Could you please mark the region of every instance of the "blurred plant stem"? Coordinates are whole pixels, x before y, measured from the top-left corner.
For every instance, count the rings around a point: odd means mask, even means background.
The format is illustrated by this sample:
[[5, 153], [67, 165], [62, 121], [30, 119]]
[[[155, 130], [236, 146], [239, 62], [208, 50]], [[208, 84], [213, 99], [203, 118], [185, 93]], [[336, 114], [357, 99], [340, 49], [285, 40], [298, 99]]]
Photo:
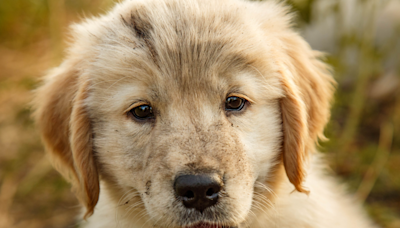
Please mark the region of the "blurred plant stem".
[[13, 224], [13, 218], [9, 212], [11, 206], [13, 202], [14, 196], [17, 190], [18, 184], [14, 175], [10, 175], [6, 177], [5, 177], [3, 181], [0, 190], [0, 228], [4, 228], [11, 227], [11, 224]]
[[[364, 15], [369, 15], [365, 17], [368, 21], [366, 22], [367, 27], [364, 31], [362, 40], [360, 46], [360, 59], [358, 67], [358, 74], [356, 82], [356, 86], [354, 91], [352, 95], [350, 106], [350, 112], [347, 118], [345, 126], [340, 138], [340, 143], [341, 145], [340, 152], [344, 152], [347, 151], [354, 138], [358, 128], [362, 112], [364, 108], [367, 97], [367, 87], [370, 80], [376, 71], [376, 65], [373, 58], [370, 57], [375, 54], [374, 52], [373, 41], [376, 27], [375, 23], [376, 19], [376, 0], [370, 2], [369, 9], [365, 10]], [[340, 157], [338, 162], [342, 162], [341, 161]]]
[[375, 155], [373, 162], [370, 166], [365, 174], [356, 194], [358, 199], [362, 202], [366, 202], [365, 201], [372, 189], [384, 166], [387, 162], [390, 154], [393, 137], [393, 126], [391, 122], [387, 122], [381, 125], [379, 142], [378, 149]]
[[54, 64], [58, 64], [62, 57], [63, 44], [62, 41], [63, 30], [65, 23], [65, 7], [64, 0], [47, 0], [49, 8], [50, 15], [49, 16], [49, 24], [52, 48], [51, 47], [53, 54], [53, 62]]
[[27, 195], [30, 191], [31, 192], [35, 185], [41, 181], [47, 173], [48, 174], [52, 169], [52, 167], [48, 158], [45, 154], [42, 158], [35, 162], [35, 165], [31, 168], [26, 176], [25, 175], [21, 181], [20, 180], [19, 190], [18, 192], [23, 196]]
[[396, 98], [397, 98], [396, 100], [395, 109], [393, 113], [394, 130], [395, 134], [396, 134], [400, 133], [400, 92], [398, 91]]

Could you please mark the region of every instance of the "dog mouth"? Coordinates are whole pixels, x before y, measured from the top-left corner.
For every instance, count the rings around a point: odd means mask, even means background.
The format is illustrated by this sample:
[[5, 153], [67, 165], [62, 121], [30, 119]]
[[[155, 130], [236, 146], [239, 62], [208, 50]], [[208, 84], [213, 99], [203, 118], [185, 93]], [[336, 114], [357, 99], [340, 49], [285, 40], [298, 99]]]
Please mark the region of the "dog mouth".
[[236, 226], [230, 226], [214, 224], [203, 222], [193, 225], [184, 227], [185, 228], [239, 228]]

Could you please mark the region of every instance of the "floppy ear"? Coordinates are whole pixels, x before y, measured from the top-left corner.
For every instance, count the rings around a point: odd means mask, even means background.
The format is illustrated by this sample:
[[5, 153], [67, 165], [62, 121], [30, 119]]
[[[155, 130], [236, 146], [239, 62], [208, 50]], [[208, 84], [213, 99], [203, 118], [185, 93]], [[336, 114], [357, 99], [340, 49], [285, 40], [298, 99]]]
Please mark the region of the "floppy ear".
[[329, 72], [329, 67], [320, 60], [321, 54], [313, 50], [297, 33], [291, 32], [281, 37], [285, 56], [283, 57], [282, 84], [285, 93], [285, 97], [280, 100], [281, 107], [284, 137], [283, 146], [283, 158], [286, 172], [290, 181], [299, 192], [308, 192], [303, 188], [302, 183], [306, 175], [306, 163], [310, 153], [314, 151], [319, 139], [324, 139], [323, 130], [330, 117], [330, 103], [333, 93], [335, 83]]
[[283, 155], [282, 157], [287, 175], [290, 181], [299, 192], [308, 192], [302, 185], [306, 175], [306, 164], [310, 153], [315, 150], [315, 144], [318, 143], [318, 139], [324, 139], [323, 130], [330, 116], [330, 103], [333, 93], [335, 83], [329, 71], [329, 67], [319, 59], [323, 54], [312, 50], [310, 46], [296, 33], [292, 29], [292, 22], [293, 14], [290, 13], [291, 9], [282, 2], [274, 1], [266, 1], [262, 2], [252, 2], [252, 14], [258, 21], [266, 37], [269, 37], [269, 45], [273, 47], [275, 58], [280, 66], [280, 72], [282, 76], [281, 81], [285, 96], [280, 100], [283, 126]]
[[92, 138], [91, 123], [85, 108], [84, 102], [88, 92], [88, 81], [81, 76], [76, 64], [66, 61], [59, 67], [55, 69], [45, 78], [44, 83], [36, 92], [34, 101], [35, 111], [34, 116], [41, 131], [42, 138], [45, 144], [46, 149], [58, 171], [73, 185], [73, 189], [79, 200], [86, 206], [87, 210], [85, 218], [93, 213], [94, 208], [97, 203], [99, 195], [99, 179], [96, 165], [92, 149]]

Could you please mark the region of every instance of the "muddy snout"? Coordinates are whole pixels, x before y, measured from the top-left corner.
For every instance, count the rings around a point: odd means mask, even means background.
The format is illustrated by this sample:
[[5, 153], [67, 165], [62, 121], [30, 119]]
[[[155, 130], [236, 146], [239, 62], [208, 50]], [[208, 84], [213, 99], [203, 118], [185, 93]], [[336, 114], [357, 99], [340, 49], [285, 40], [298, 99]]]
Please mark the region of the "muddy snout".
[[202, 212], [206, 209], [213, 206], [218, 202], [219, 194], [222, 189], [223, 185], [220, 178], [216, 178], [211, 175], [205, 174], [197, 174], [195, 175], [180, 175], [175, 178], [174, 183], [174, 190], [177, 197], [182, 203], [186, 208], [193, 208], [198, 211]]

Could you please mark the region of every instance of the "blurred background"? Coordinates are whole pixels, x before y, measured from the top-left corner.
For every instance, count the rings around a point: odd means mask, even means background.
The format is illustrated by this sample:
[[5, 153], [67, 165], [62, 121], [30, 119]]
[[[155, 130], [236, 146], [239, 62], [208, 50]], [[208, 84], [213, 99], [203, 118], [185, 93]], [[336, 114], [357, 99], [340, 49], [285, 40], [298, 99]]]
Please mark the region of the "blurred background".
[[[333, 66], [335, 79], [339, 82], [332, 110], [332, 118], [326, 130], [329, 141], [321, 143], [321, 150], [327, 157], [333, 170], [348, 187], [349, 192], [356, 195], [374, 220], [383, 227], [392, 228], [400, 228], [400, 28], [400, 0], [287, 0], [297, 14], [296, 24], [297, 28], [314, 48], [328, 53], [326, 60]], [[68, 40], [68, 26], [88, 16], [94, 16], [104, 13], [116, 3], [112, 0], [1, 0], [0, 5], [0, 227], [79, 227], [72, 219], [79, 213], [78, 203], [71, 192], [69, 184], [52, 168], [46, 157], [36, 128], [31, 118], [30, 100], [40, 78], [48, 69], [61, 63]]]

